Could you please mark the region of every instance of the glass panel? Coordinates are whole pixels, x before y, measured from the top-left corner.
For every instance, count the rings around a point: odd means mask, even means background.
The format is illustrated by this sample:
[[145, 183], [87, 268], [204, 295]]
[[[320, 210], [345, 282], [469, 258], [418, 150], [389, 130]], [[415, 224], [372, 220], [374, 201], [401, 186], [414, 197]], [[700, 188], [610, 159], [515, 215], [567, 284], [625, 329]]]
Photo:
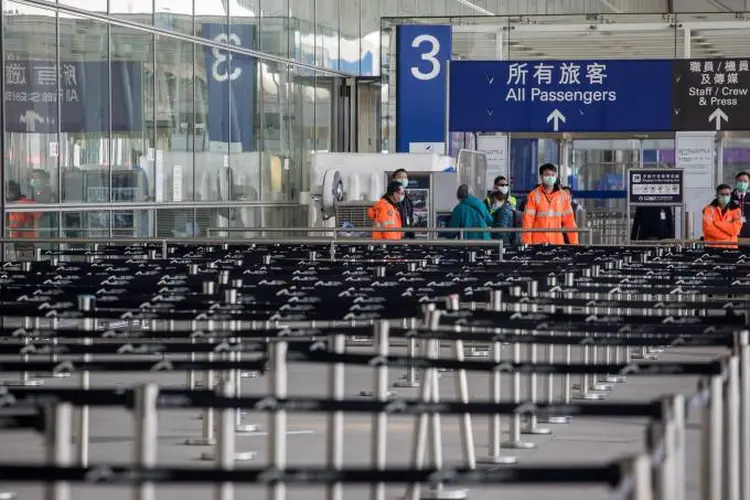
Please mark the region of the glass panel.
[[734, 187], [735, 183], [735, 176], [740, 172], [750, 171], [750, 138], [744, 134], [738, 134], [739, 136], [735, 136], [723, 139], [723, 153], [722, 157], [723, 163], [721, 182]]
[[[16, 12], [15, 16], [6, 14], [2, 28], [5, 69], [5, 101], [4, 160], [6, 185], [4, 195], [9, 206], [32, 203], [55, 203], [58, 199], [58, 180], [60, 148], [60, 129], [67, 133], [81, 127], [81, 103], [77, 93], [79, 89], [74, 82], [68, 82], [71, 66], [69, 58], [63, 65], [58, 64], [57, 43], [57, 18], [54, 12], [7, 2], [4, 6], [6, 12]], [[9, 211], [6, 220], [6, 236], [27, 238], [57, 236], [57, 218], [49, 214]], [[60, 124], [59, 106], [64, 110], [66, 119]]]
[[[110, 142], [110, 166], [111, 186], [110, 201], [121, 203], [128, 202], [141, 203], [158, 199], [159, 194], [155, 191], [163, 186], [163, 173], [160, 168], [160, 158], [155, 153], [155, 136], [158, 132], [158, 115], [156, 121], [154, 109], [164, 109], [154, 97], [154, 35], [142, 32], [111, 26], [111, 50], [112, 134]], [[147, 211], [122, 210], [108, 213], [108, 218], [114, 237], [149, 237], [152, 233], [151, 228], [152, 224]]]
[[153, 12], [153, 0], [109, 0], [109, 12], [112, 17], [118, 17], [131, 22], [135, 22], [141, 24], [151, 25], [154, 19]]
[[[110, 81], [111, 69], [115, 68], [118, 77], [112, 79], [112, 85], [116, 85], [120, 95], [130, 97], [117, 102], [116, 122], [118, 133], [126, 134], [129, 127], [140, 131], [142, 123], [137, 109], [141, 105], [140, 90], [142, 85], [139, 66], [120, 60], [115, 64], [110, 65], [109, 42], [107, 25], [82, 18], [67, 17], [64, 21], [61, 14], [60, 37], [60, 55], [62, 67], [66, 69], [61, 80], [61, 85], [70, 87], [64, 90], [65, 101], [74, 102], [77, 92], [80, 103], [76, 107], [82, 123], [76, 127], [66, 127], [63, 116], [61, 140], [64, 159], [60, 175], [62, 203], [106, 203], [110, 201], [110, 162], [113, 158], [120, 166], [128, 156], [123, 141], [112, 140], [115, 136], [110, 137]], [[73, 218], [86, 225], [86, 216], [67, 213], [62, 216], [64, 220], [63, 227], [73, 226]], [[128, 47], [135, 48], [125, 43], [121, 54], [127, 53]], [[134, 94], [133, 85], [138, 90]]]
[[332, 137], [335, 132], [333, 120], [332, 97], [335, 91], [334, 86], [336, 79], [325, 76], [316, 76], [314, 91], [313, 97], [315, 110], [314, 115], [314, 140], [313, 151], [330, 151], [332, 146]]
[[93, 12], [106, 13], [108, 9], [108, 0], [57, 0], [61, 5], [65, 5], [76, 8]]
[[[203, 55], [192, 44], [173, 39], [158, 37], [155, 44], [154, 87], [154, 99], [155, 107], [150, 134], [154, 137], [152, 157], [149, 161], [153, 167], [155, 183], [152, 200], [158, 202], [180, 202], [201, 201], [201, 194], [196, 179], [200, 177], [194, 168], [194, 159], [204, 155], [205, 139], [205, 113], [201, 105], [204, 101], [201, 91], [203, 87], [195, 77], [194, 71], [196, 60]], [[164, 221], [156, 212], [155, 234], [173, 231], [187, 232], [182, 221]], [[200, 233], [190, 234], [196, 236]]]
[[[153, 22], [155, 27], [166, 30], [192, 35], [194, 35], [193, 0], [153, 0], [154, 8]], [[210, 1], [195, 2], [199, 4], [211, 3]]]
[[260, 24], [261, 36], [260, 47], [263, 52], [281, 57], [288, 58], [293, 52], [294, 31], [296, 30], [296, 23], [292, 23], [289, 18], [289, 0], [260, 0], [262, 3]]

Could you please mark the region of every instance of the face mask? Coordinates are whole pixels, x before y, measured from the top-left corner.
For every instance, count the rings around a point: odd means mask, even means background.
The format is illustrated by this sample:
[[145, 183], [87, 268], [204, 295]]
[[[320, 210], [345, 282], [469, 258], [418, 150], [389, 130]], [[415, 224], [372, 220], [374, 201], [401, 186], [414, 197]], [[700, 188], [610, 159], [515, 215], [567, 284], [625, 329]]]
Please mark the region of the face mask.
[[493, 209], [496, 210], [502, 207], [503, 205], [503, 203], [501, 202], [495, 202], [493, 205]]
[[396, 203], [401, 203], [403, 201], [404, 197], [403, 195], [395, 195], [395, 197], [394, 198]]
[[405, 179], [401, 178], [403, 179], [398, 179], [397, 182], [399, 182], [404, 188], [408, 187], [409, 182], [408, 179]]
[[498, 189], [498, 191], [504, 194], [508, 194], [509, 190], [509, 186], [499, 186]]
[[747, 191], [749, 186], [749, 183], [744, 181], [740, 181], [736, 183], [736, 188], [738, 191], [743, 193]]
[[555, 185], [557, 179], [558, 178], [554, 175], [543, 176], [543, 184], [546, 186], [551, 187]]
[[724, 207], [728, 204], [730, 200], [730, 196], [728, 195], [717, 195], [717, 200], [720, 206]]

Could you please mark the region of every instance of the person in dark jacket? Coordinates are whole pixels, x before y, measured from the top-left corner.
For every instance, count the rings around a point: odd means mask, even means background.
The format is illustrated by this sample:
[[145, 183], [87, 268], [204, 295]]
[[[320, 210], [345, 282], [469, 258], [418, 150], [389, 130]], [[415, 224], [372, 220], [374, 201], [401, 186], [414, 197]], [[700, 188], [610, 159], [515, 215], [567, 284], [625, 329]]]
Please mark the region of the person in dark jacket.
[[515, 210], [517, 206], [517, 198], [510, 193], [510, 188], [508, 179], [503, 175], [495, 177], [492, 189], [488, 192], [488, 196], [484, 201], [485, 205], [490, 212], [492, 213], [493, 193], [497, 191], [501, 192], [506, 195], [507, 200]]
[[750, 238], [750, 224], [747, 223], [747, 218], [750, 217], [750, 196], [748, 196], [748, 191], [750, 188], [750, 173], [743, 171], [737, 173], [735, 177], [735, 188], [732, 194], [732, 201], [739, 205], [741, 212], [743, 226], [739, 236], [741, 238]]
[[[491, 226], [493, 222], [493, 218], [482, 201], [471, 193], [471, 189], [467, 184], [463, 184], [458, 187], [457, 193], [458, 205], [452, 210], [450, 225], [451, 228], [487, 228]], [[487, 232], [475, 231], [463, 233], [463, 239], [467, 239], [489, 240], [491, 235]]]
[[[578, 227], [578, 217], [579, 219], [578, 212], [579, 204], [573, 201], [573, 194], [571, 188], [567, 186], [562, 187], [562, 189], [567, 192], [571, 201], [571, 206], [576, 224]], [[563, 233], [563, 237], [565, 241], [565, 244], [570, 244], [570, 240], [567, 233]]]
[[632, 226], [630, 239], [634, 241], [651, 241], [675, 238], [675, 227], [673, 209], [670, 207], [657, 206], [649, 207], [644, 206], [636, 208]]
[[[398, 205], [398, 207], [402, 223], [402, 227], [406, 228], [414, 226], [414, 218], [413, 214], [414, 210], [414, 204], [407, 191], [402, 200]], [[405, 191], [408, 187], [409, 183], [407, 171], [404, 169], [397, 169], [392, 175], [392, 181], [400, 183]], [[404, 239], [415, 239], [415, 232], [406, 232], [404, 235]]]
[[[504, 193], [498, 191], [493, 193], [492, 198], [492, 212], [493, 219], [492, 228], [505, 228], [507, 229], [515, 227], [516, 212], [508, 198]], [[492, 239], [497, 239], [502, 240], [505, 246], [511, 246], [516, 244], [516, 233], [508, 232], [510, 233], [492, 233]]]

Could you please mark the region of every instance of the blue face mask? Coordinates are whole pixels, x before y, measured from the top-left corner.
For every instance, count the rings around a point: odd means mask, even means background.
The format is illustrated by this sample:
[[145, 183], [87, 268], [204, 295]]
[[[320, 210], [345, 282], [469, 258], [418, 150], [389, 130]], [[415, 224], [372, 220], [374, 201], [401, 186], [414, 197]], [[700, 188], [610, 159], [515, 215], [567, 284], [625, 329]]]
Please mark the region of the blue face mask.
[[408, 179], [401, 178], [403, 179], [398, 179], [397, 182], [399, 182], [404, 188], [408, 187], [409, 182]]

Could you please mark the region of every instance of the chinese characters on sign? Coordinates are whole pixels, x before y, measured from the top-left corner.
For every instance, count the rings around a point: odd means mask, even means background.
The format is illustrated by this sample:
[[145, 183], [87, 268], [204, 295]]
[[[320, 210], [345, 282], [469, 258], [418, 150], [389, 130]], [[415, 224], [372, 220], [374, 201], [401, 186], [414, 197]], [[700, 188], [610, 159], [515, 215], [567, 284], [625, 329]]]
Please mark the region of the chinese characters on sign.
[[750, 63], [748, 59], [714, 59], [712, 60], [688, 60], [674, 61], [673, 80], [673, 128], [677, 130], [746, 130], [750, 125], [748, 114], [750, 110]]
[[666, 169], [632, 169], [628, 171], [628, 197], [631, 205], [680, 205], [684, 203], [683, 171], [679, 169]]
[[[450, 66], [449, 107], [451, 132], [583, 132], [606, 131], [612, 132], [659, 131], [671, 130], [671, 89], [672, 61], [656, 60], [580, 60], [538, 61], [452, 61]], [[648, 82], [648, 91], [644, 91], [644, 82]]]
[[[111, 127], [113, 131], [134, 131], [142, 129], [141, 67], [139, 63], [118, 61], [110, 63], [97, 61], [91, 62], [64, 62], [58, 65], [53, 62], [8, 59], [4, 68], [5, 87], [3, 96], [6, 108], [6, 129], [11, 132], [40, 133], [52, 133], [61, 132], [107, 132]], [[112, 95], [110, 116], [110, 86]], [[111, 74], [111, 86], [109, 80]]]
[[601, 88], [591, 89], [566, 89], [559, 86], [592, 86], [603, 87], [607, 78], [607, 65], [596, 62], [581, 63], [575, 62], [540, 62], [536, 63], [522, 62], [515, 62], [508, 65], [506, 101], [524, 101], [529, 100], [533, 102], [582, 102], [586, 104], [604, 101], [614, 101], [618, 98], [616, 91]]

